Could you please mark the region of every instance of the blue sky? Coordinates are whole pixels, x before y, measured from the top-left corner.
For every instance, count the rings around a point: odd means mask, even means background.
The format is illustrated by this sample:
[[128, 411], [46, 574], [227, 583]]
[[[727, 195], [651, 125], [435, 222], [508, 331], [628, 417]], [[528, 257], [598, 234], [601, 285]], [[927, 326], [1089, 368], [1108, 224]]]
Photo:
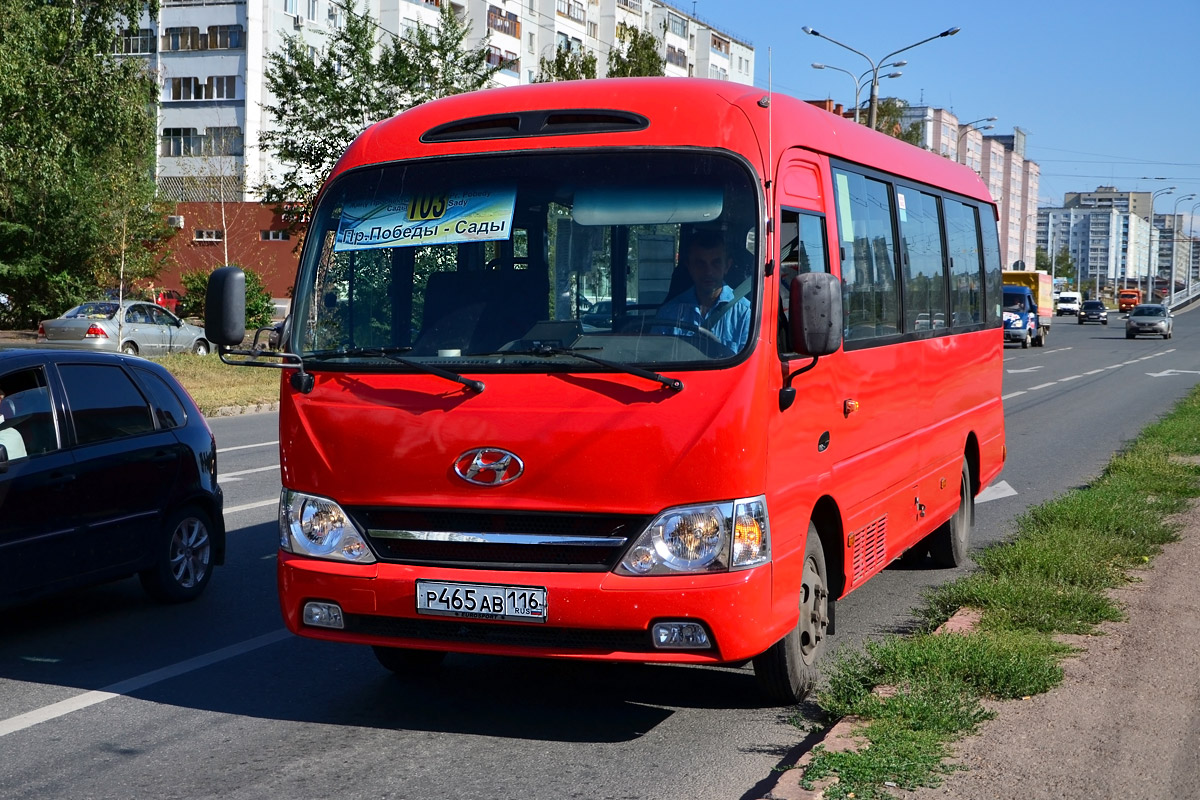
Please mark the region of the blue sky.
[[853, 106], [854, 80], [844, 73], [810, 68], [814, 61], [860, 73], [871, 67], [867, 59], [801, 30], [806, 25], [879, 61], [885, 55], [957, 25], [958, 34], [931, 41], [895, 57], [908, 60], [901, 78], [880, 81], [880, 96], [896, 96], [909, 102], [951, 109], [963, 122], [996, 115], [990, 134], [1008, 134], [1017, 126], [1027, 133], [1026, 157], [1041, 165], [1040, 206], [1060, 205], [1066, 191], [1091, 191], [1103, 184], [1129, 191], [1151, 191], [1175, 185], [1175, 193], [1157, 197], [1156, 212], [1171, 213], [1178, 199], [1195, 192], [1197, 197], [1179, 202], [1177, 211], [1187, 215], [1200, 200], [1200, 107], [1194, 95], [1200, 70], [1200, 2], [1193, 0], [1136, 3], [1010, 0], [1006, 2], [920, 2], [904, 4], [871, 0], [819, 3], [772, 0], [697, 0], [694, 5], [676, 0], [677, 5], [754, 46], [756, 61], [755, 85], [766, 88], [770, 77], [774, 90], [803, 99], [831, 99]]

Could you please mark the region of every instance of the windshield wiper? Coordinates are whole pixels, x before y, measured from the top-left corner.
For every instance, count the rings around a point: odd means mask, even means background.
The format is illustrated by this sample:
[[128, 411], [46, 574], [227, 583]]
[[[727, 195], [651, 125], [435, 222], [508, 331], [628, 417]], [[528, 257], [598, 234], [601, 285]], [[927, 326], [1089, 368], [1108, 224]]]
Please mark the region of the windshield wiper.
[[332, 358], [364, 356], [369, 357], [381, 357], [410, 367], [416, 370], [458, 383], [476, 393], [480, 393], [486, 388], [483, 382], [466, 378], [456, 372], [404, 357], [398, 354], [411, 351], [413, 347], [401, 346], [389, 346], [387, 347], [353, 347], [319, 351], [308, 354], [306, 358], [320, 360]]
[[680, 379], [666, 377], [653, 371], [634, 366], [596, 357], [582, 352], [585, 349], [601, 349], [599, 348], [580, 348], [562, 347], [540, 344], [526, 349], [516, 349], [484, 354], [501, 356], [512, 355], [546, 357], [558, 355], [572, 356], [607, 368], [616, 372], [622, 372], [656, 382], [676, 392], [680, 391], [685, 387]]

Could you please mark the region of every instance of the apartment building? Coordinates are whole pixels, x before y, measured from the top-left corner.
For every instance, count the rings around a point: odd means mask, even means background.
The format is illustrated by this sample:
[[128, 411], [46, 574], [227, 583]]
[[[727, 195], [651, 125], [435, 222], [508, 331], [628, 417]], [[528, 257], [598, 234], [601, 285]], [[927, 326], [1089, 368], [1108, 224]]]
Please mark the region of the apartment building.
[[1077, 204], [1070, 207], [1037, 209], [1036, 246], [1050, 253], [1058, 253], [1065, 249], [1078, 269], [1082, 286], [1098, 291], [1103, 288], [1143, 282], [1159, 239], [1158, 231], [1143, 219], [1117, 205], [1091, 204], [1083, 206]]
[[986, 135], [982, 132], [993, 127], [977, 125], [995, 118], [975, 120], [963, 124], [952, 111], [928, 106], [910, 106], [902, 117], [900, 124], [906, 128], [917, 122], [920, 126], [920, 146], [971, 167], [979, 174], [998, 206], [1001, 260], [1006, 269], [1034, 268], [1036, 242], [1037, 196], [1040, 180], [1040, 165], [1025, 158], [1025, 132], [1016, 126], [1010, 135]]
[[[160, 198], [180, 204], [170, 219], [180, 231], [171, 244], [180, 269], [163, 280], [177, 286], [177, 271], [213, 268], [229, 260], [263, 272], [277, 294], [291, 282], [295, 264], [294, 244], [282, 239], [280, 220], [266, 219], [257, 208], [236, 209], [236, 204], [256, 204], [262, 198], [258, 188], [272, 172], [272, 156], [259, 146], [262, 134], [272, 123], [264, 107], [276, 102], [265, 87], [267, 55], [282, 48], [285, 35], [300, 36], [313, 53], [322, 48], [328, 34], [343, 25], [349, 0], [161, 0], [157, 14], [122, 32], [118, 50], [129, 57], [143, 58], [159, 80], [157, 179]], [[660, 0], [366, 0], [365, 8], [384, 36], [401, 36], [418, 24], [437, 25], [440, 4], [447, 1], [470, 28], [469, 48], [486, 42], [494, 64], [506, 65], [495, 80], [500, 86], [533, 82], [542, 58], [552, 59], [557, 48], [595, 53], [599, 76], [603, 78], [621, 24], [655, 34], [669, 75], [713, 78], [751, 85], [754, 73], [754, 48], [748, 41]]]
[[[1184, 215], [1152, 214], [1154, 243], [1151, 249], [1144, 240], [1142, 244], [1151, 259], [1156, 280], [1169, 281], [1173, 275], [1176, 282], [1186, 282], [1191, 271], [1194, 254], [1190, 236], [1184, 230]], [[1091, 209], [1114, 208], [1137, 217], [1145, 222], [1150, 222], [1153, 209], [1154, 192], [1126, 192], [1112, 186], [1100, 186], [1090, 192], [1069, 192], [1064, 195], [1064, 208]]]

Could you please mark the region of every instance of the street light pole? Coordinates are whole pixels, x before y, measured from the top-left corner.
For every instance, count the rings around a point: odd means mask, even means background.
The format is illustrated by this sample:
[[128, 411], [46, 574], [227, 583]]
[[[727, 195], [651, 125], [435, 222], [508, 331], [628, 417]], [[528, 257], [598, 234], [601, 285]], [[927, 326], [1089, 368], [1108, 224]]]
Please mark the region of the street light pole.
[[954, 27], [905, 47], [892, 52], [880, 59], [878, 63], [862, 52], [820, 33], [809, 26], [802, 27], [804, 33], [825, 39], [864, 58], [872, 66], [870, 71], [872, 75], [870, 101], [868, 117], [868, 125], [873, 131], [876, 127], [877, 118], [879, 70], [884, 66], [884, 62], [901, 53], [938, 38], [951, 36], [959, 32], [960, 27]]
[[1148, 303], [1150, 293], [1152, 289], [1151, 277], [1157, 268], [1157, 260], [1154, 256], [1153, 245], [1153, 237], [1154, 227], [1153, 223], [1154, 209], [1154, 201], [1160, 195], [1171, 195], [1176, 187], [1172, 186], [1153, 192], [1148, 217], [1148, 222], [1149, 226], [1148, 237], [1147, 291], [1145, 299]]
[[[855, 123], [859, 122], [859, 113], [860, 109], [859, 102], [860, 89], [862, 80], [871, 73], [869, 70], [858, 76], [848, 70], [835, 66], [818, 63], [812, 63], [811, 67], [815, 69], [829, 69], [841, 72], [850, 76], [854, 82], [855, 86], [854, 99], [854, 119]], [[902, 72], [896, 71], [883, 76], [885, 78], [897, 78], [902, 76]], [[897, 67], [904, 66], [907, 62], [902, 60], [891, 64], [885, 65], [885, 67]]]
[[1178, 232], [1175, 225], [1179, 203], [1185, 200], [1196, 199], [1196, 193], [1192, 193], [1177, 198], [1175, 202], [1172, 214], [1171, 229], [1172, 242], [1170, 268], [1170, 284], [1169, 303], [1173, 305], [1175, 297], [1175, 273], [1176, 251], [1179, 241]]

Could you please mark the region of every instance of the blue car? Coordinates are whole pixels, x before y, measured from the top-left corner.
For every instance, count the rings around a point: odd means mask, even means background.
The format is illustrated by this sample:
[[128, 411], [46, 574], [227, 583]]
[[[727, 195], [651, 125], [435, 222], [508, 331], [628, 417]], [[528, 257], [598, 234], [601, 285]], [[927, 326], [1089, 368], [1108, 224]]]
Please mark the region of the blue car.
[[0, 605], [21, 602], [74, 587], [137, 576], [148, 593], [161, 602], [183, 602], [199, 597], [226, 555], [222, 495], [217, 479], [216, 439], [191, 397], [168, 371], [156, 363], [122, 354], [24, 347], [0, 349]]

